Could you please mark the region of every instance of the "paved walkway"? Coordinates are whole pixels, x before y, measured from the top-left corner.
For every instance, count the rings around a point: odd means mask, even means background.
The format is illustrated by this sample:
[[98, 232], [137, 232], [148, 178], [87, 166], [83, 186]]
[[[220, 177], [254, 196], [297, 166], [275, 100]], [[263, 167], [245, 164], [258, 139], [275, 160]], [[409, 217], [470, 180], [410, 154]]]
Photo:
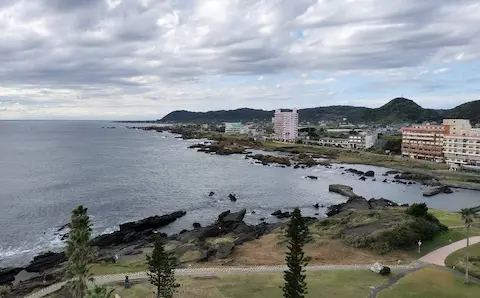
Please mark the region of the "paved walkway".
[[[465, 247], [466, 247], [466, 239], [461, 240], [440, 248], [426, 255], [419, 259], [420, 261], [429, 263], [441, 266], [445, 266], [445, 260], [447, 256], [456, 251]], [[475, 243], [480, 243], [480, 236], [476, 236], [474, 237], [470, 237], [470, 245], [477, 244]]]
[[[196, 268], [176, 269], [175, 274], [181, 276], [204, 276], [222, 274], [235, 274], [258, 273], [279, 273], [285, 271], [287, 266], [256, 266], [252, 267], [223, 267], [201, 268]], [[450, 254], [462, 248], [466, 247], [466, 239], [464, 239], [440, 248], [430, 253], [419, 259], [422, 262], [434, 264], [441, 266], [445, 266], [445, 258]], [[148, 278], [146, 272], [135, 273], [118, 274], [99, 276], [95, 276], [95, 284], [104, 284], [114, 282], [122, 282], [127, 274], [131, 280], [143, 280]], [[318, 266], [309, 266], [305, 267], [305, 271], [345, 270], [369, 270], [372, 265], [320, 265]], [[50, 286], [25, 297], [26, 298], [40, 298], [59, 290], [66, 282], [61, 282]], [[403, 265], [392, 265], [391, 268], [404, 273], [408, 273], [422, 267], [418, 264], [412, 264], [407, 266]], [[393, 279], [372, 292], [372, 297], [376, 297], [379, 292], [399, 280]], [[480, 236], [470, 237], [470, 245], [480, 243]], [[401, 274], [400, 278], [404, 276], [406, 274]]]
[[[204, 276], [222, 274], [236, 274], [259, 273], [280, 273], [287, 269], [287, 266], [266, 266], [244, 267], [223, 267], [199, 268], [176, 269], [175, 274], [179, 276]], [[137, 273], [115, 274], [111, 275], [97, 276], [95, 278], [95, 284], [105, 284], [115, 282], [123, 282], [127, 274], [130, 280], [144, 280], [148, 278], [146, 272], [139, 272]], [[369, 270], [372, 265], [321, 265], [317, 266], [309, 266], [305, 267], [305, 271], [316, 271], [339, 270]], [[40, 298], [59, 290], [66, 282], [61, 282], [50, 286], [28, 296], [24, 298]], [[389, 265], [391, 268], [402, 272], [411, 269], [413, 265]]]

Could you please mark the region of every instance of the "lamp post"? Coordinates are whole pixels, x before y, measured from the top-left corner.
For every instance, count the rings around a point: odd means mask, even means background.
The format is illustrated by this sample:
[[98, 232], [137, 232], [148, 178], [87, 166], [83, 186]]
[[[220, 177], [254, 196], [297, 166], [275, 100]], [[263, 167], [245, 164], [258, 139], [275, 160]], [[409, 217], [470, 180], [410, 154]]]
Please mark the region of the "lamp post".
[[422, 253], [421, 252], [421, 247], [422, 243], [420, 239], [418, 242], [418, 254]]

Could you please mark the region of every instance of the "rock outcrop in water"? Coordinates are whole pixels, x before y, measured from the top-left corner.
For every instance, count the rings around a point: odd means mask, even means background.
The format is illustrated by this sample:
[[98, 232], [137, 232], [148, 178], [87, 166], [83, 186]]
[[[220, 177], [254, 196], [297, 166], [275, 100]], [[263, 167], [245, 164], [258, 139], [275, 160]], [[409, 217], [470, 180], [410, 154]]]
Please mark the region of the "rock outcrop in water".
[[360, 211], [379, 208], [392, 207], [399, 206], [392, 201], [382, 198], [378, 199], [373, 198], [367, 201], [364, 197], [358, 195], [353, 192], [353, 188], [349, 186], [337, 184], [333, 184], [329, 186], [329, 191], [337, 193], [342, 195], [348, 197], [347, 202], [339, 204], [332, 205], [328, 207], [326, 212], [327, 216], [344, 215], [353, 211]]
[[130, 243], [138, 240], [142, 240], [146, 242], [152, 241], [155, 237], [154, 230], [163, 227], [173, 222], [179, 218], [184, 216], [187, 213], [184, 211], [178, 211], [166, 215], [149, 217], [138, 221], [125, 223], [120, 225], [120, 230], [109, 234], [100, 235], [92, 240], [92, 245], [97, 246], [101, 248], [116, 245]]

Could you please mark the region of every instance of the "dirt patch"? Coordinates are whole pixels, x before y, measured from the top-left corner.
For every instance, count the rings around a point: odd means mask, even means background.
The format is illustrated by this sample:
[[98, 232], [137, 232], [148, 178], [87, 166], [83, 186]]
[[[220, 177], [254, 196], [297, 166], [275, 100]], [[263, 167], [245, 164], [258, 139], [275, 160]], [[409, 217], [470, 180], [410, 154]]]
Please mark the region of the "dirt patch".
[[[312, 243], [305, 245], [305, 253], [312, 258], [311, 264], [315, 264], [319, 265], [326, 264], [371, 264], [377, 261], [388, 263], [397, 263], [400, 259], [403, 264], [408, 263], [412, 260], [408, 254], [404, 252], [393, 252], [383, 255], [379, 255], [369, 250], [354, 248], [348, 246], [344, 244], [338, 239], [317, 239]], [[229, 259], [225, 264], [232, 265], [246, 266], [263, 265], [281, 265], [285, 264], [286, 243], [280, 233], [274, 233], [265, 235], [258, 239], [236, 247]]]

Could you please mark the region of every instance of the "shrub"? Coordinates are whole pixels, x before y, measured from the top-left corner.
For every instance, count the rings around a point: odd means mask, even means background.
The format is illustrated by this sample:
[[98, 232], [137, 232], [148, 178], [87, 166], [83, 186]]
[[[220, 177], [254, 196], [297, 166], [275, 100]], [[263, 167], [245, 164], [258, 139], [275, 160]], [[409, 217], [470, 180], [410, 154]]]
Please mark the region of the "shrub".
[[427, 216], [428, 212], [428, 208], [426, 204], [427, 203], [415, 203], [413, 204], [407, 208], [406, 213], [406, 214], [411, 215], [415, 217], [423, 217]]

